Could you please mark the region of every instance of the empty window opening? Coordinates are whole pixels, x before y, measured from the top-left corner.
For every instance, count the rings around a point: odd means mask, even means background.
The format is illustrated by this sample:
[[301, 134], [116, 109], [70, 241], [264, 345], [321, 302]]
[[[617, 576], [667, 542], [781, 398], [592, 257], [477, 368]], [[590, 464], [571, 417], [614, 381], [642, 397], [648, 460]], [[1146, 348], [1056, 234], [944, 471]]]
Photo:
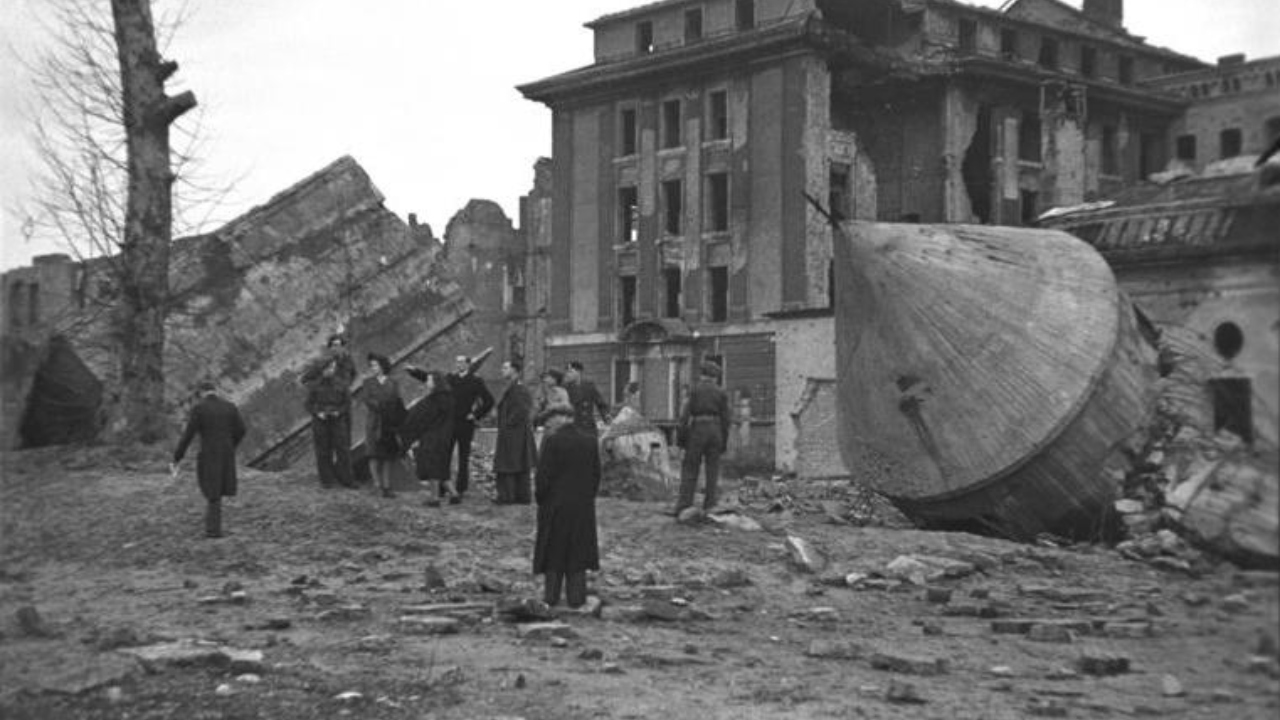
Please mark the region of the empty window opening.
[[637, 24], [635, 31], [637, 52], [640, 54], [650, 54], [654, 51], [653, 26], [651, 22], [645, 21]]
[[722, 232], [729, 230], [729, 201], [728, 174], [722, 172], [707, 174], [707, 229], [712, 232]]
[[1139, 149], [1139, 168], [1140, 178], [1144, 178], [1163, 169], [1165, 163], [1163, 155], [1164, 142], [1161, 136], [1155, 133], [1141, 133]]
[[678, 267], [666, 267], [663, 271], [663, 277], [665, 298], [664, 307], [664, 318], [681, 318], [682, 282], [682, 270]]
[[837, 220], [849, 219], [852, 215], [850, 206], [851, 190], [851, 175], [850, 166], [845, 163], [833, 162], [830, 167], [829, 176], [828, 210]]
[[633, 108], [626, 108], [621, 111], [620, 120], [621, 148], [621, 155], [627, 156], [636, 154], [638, 145], [637, 111]]
[[1116, 127], [1107, 125], [1102, 127], [1101, 146], [1101, 173], [1107, 175], [1117, 175], [1119, 171], [1117, 136]]
[[1196, 160], [1196, 136], [1190, 134], [1178, 136], [1176, 140], [1176, 156], [1179, 160], [1192, 161]]
[[693, 42], [703, 38], [703, 13], [701, 8], [687, 9], [684, 15], [684, 38], [686, 42]]
[[1235, 157], [1241, 154], [1242, 148], [1242, 131], [1238, 128], [1228, 128], [1220, 132], [1220, 158], [1225, 159]]
[[662, 182], [662, 186], [664, 210], [664, 230], [667, 235], [678, 236], [682, 234], [683, 203], [683, 183], [679, 180], [668, 180]]
[[1083, 77], [1092, 78], [1096, 76], [1097, 52], [1095, 48], [1091, 46], [1085, 45], [1080, 47], [1080, 73]]
[[1215, 433], [1224, 429], [1233, 433], [1249, 444], [1253, 443], [1254, 431], [1252, 417], [1252, 393], [1251, 381], [1247, 378], [1212, 378], [1208, 382], [1213, 401]]
[[641, 363], [622, 358], [614, 360], [613, 367], [613, 396], [615, 404], [621, 404], [625, 399], [628, 388], [641, 377]]
[[992, 131], [990, 106], [979, 106], [975, 130], [961, 164], [961, 174], [969, 200], [972, 212], [979, 222], [984, 224], [991, 221], [991, 199], [993, 183], [993, 173], [991, 167], [991, 139]]
[[1227, 361], [1235, 358], [1243, 348], [1244, 338], [1242, 330], [1236, 323], [1228, 321], [1220, 324], [1215, 328], [1213, 341], [1216, 352]]
[[1014, 60], [1018, 58], [1018, 37], [1017, 32], [1011, 29], [1002, 29], [1000, 35], [1000, 51], [1001, 57], [1007, 60]]
[[739, 30], [745, 30], [754, 27], [755, 23], [755, 13], [754, 0], [736, 0], [735, 7], [735, 11], [736, 25]]
[[726, 139], [729, 134], [727, 100], [727, 91], [712, 91], [709, 96], [709, 116], [708, 121], [710, 138], [714, 140]]
[[1134, 79], [1134, 58], [1127, 56], [1120, 56], [1118, 63], [1118, 79], [1121, 84], [1132, 84]]
[[1041, 121], [1038, 113], [1030, 112], [1023, 112], [1019, 126], [1018, 155], [1020, 160], [1031, 162], [1040, 162], [1042, 158], [1041, 151]]
[[662, 124], [663, 148], [675, 148], [681, 146], [682, 142], [681, 135], [681, 100], [669, 100], [662, 103]]
[[635, 242], [638, 238], [638, 229], [639, 223], [637, 190], [634, 186], [619, 187], [618, 194], [619, 226], [620, 230], [618, 240], [624, 243]]
[[1049, 69], [1057, 69], [1059, 64], [1059, 45], [1057, 40], [1049, 37], [1045, 37], [1041, 39], [1040, 51], [1038, 58], [1038, 64], [1042, 67]]
[[729, 292], [728, 267], [712, 267], [708, 269], [709, 281], [709, 322], [726, 322], [728, 314], [728, 300]]
[[1030, 190], [1022, 190], [1019, 192], [1020, 200], [1020, 205], [1021, 225], [1030, 227], [1034, 225], [1038, 217], [1038, 193]]
[[620, 304], [619, 313], [622, 327], [627, 327], [634, 323], [636, 314], [637, 281], [635, 276], [629, 275], [619, 277], [620, 292], [619, 297]]
[[975, 52], [976, 48], [977, 24], [975, 20], [966, 18], [959, 19], [958, 34], [958, 42], [959, 50], [963, 53], [971, 53]]

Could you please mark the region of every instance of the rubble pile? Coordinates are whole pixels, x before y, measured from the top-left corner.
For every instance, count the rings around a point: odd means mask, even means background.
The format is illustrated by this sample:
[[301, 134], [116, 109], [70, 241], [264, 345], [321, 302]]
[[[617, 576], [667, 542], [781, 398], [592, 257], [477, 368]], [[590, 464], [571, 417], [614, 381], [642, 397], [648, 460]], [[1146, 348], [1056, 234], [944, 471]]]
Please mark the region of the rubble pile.
[[770, 478], [747, 476], [742, 479], [738, 492], [738, 503], [752, 510], [767, 513], [791, 512], [797, 514], [825, 515], [831, 523], [857, 526], [914, 527], [913, 523], [900, 513], [888, 500], [865, 485], [849, 479], [833, 480], [810, 480], [784, 475], [776, 475]]
[[636, 501], [667, 501], [673, 498], [678, 475], [672, 468], [671, 451], [661, 430], [632, 408], [624, 407], [601, 435], [602, 482], [599, 495], [607, 497], [616, 497]]

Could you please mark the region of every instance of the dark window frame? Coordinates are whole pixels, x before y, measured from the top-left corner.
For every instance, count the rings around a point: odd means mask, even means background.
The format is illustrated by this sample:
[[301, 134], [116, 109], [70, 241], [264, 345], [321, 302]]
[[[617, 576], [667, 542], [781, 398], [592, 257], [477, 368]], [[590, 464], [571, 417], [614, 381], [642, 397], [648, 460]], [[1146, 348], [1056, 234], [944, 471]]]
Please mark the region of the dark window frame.
[[678, 178], [674, 178], [661, 181], [663, 208], [663, 225], [664, 233], [669, 236], [682, 236], [684, 227], [683, 216], [684, 182]]
[[966, 54], [972, 54], [976, 52], [977, 48], [978, 22], [974, 19], [961, 17], [958, 21], [958, 30], [957, 47], [960, 52]]
[[677, 98], [663, 101], [661, 105], [661, 119], [662, 149], [672, 149], [682, 147], [683, 143], [682, 131], [683, 117], [683, 102]]
[[638, 188], [633, 185], [618, 186], [617, 198], [618, 224], [618, 235], [617, 239], [620, 243], [627, 244], [636, 242], [639, 238], [639, 203]]
[[703, 27], [703, 9], [700, 7], [687, 9], [684, 14], [684, 39], [686, 43], [696, 42], [703, 39], [704, 28]]
[[721, 140], [729, 138], [728, 97], [727, 90], [712, 90], [708, 96], [708, 135], [710, 140]]
[[728, 322], [729, 294], [729, 275], [727, 266], [712, 266], [707, 268], [707, 322], [718, 323]]
[[638, 136], [638, 110], [634, 107], [623, 107], [619, 115], [619, 133], [622, 139], [620, 146], [620, 156], [626, 157], [637, 154], [639, 145]]
[[635, 29], [635, 36], [636, 50], [638, 54], [643, 55], [652, 54], [656, 48], [654, 41], [654, 29], [652, 21], [641, 21], [636, 24]]
[[664, 297], [664, 318], [680, 318], [683, 314], [682, 310], [683, 276], [681, 268], [677, 266], [666, 266], [662, 270]]
[[708, 232], [725, 232], [730, 229], [729, 184], [729, 172], [709, 172], [705, 177], [707, 185], [706, 200], [706, 210], [707, 216], [705, 226]]
[[735, 5], [735, 27], [739, 30], [746, 30], [754, 28], [756, 24], [754, 0], [736, 0]]
[[1239, 128], [1226, 128], [1219, 132], [1219, 155], [1220, 159], [1227, 159], [1239, 156], [1243, 151], [1243, 131]]
[[619, 306], [619, 317], [620, 327], [625, 328], [633, 324], [637, 318], [638, 280], [636, 275], [620, 275], [618, 296]]

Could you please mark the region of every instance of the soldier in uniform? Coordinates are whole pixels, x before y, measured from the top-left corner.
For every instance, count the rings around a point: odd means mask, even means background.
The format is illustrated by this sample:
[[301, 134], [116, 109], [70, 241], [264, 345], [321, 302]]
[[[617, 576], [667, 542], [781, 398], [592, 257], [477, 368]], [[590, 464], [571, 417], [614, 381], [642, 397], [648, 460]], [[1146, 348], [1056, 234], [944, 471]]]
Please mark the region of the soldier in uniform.
[[684, 453], [681, 471], [681, 484], [674, 513], [678, 516], [683, 510], [693, 505], [699, 471], [705, 467], [704, 510], [710, 510], [717, 502], [717, 488], [719, 477], [719, 460], [726, 447], [731, 419], [727, 394], [718, 386], [721, 370], [715, 363], [703, 362], [700, 371], [701, 379], [691, 391], [680, 416], [678, 432], [683, 441]]

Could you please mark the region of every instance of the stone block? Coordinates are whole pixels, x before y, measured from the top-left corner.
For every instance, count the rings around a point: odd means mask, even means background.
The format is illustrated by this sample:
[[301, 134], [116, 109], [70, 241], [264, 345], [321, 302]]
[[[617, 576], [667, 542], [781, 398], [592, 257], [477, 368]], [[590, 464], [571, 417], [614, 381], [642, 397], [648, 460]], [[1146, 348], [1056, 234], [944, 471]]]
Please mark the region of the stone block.
[[568, 624], [557, 622], [549, 622], [545, 623], [532, 623], [517, 626], [517, 636], [523, 640], [547, 640], [553, 638], [573, 639], [577, 637], [576, 631]]
[[1099, 676], [1117, 675], [1129, 672], [1130, 668], [1130, 658], [1122, 655], [1098, 651], [1088, 651], [1080, 656], [1077, 660], [1077, 667], [1083, 674]]
[[454, 617], [423, 615], [410, 615], [399, 618], [398, 626], [402, 633], [420, 635], [440, 635], [457, 633], [460, 626], [460, 621]]
[[891, 672], [927, 676], [941, 675], [947, 673], [948, 665], [945, 659], [912, 656], [881, 651], [871, 655], [869, 659], [872, 668]]

